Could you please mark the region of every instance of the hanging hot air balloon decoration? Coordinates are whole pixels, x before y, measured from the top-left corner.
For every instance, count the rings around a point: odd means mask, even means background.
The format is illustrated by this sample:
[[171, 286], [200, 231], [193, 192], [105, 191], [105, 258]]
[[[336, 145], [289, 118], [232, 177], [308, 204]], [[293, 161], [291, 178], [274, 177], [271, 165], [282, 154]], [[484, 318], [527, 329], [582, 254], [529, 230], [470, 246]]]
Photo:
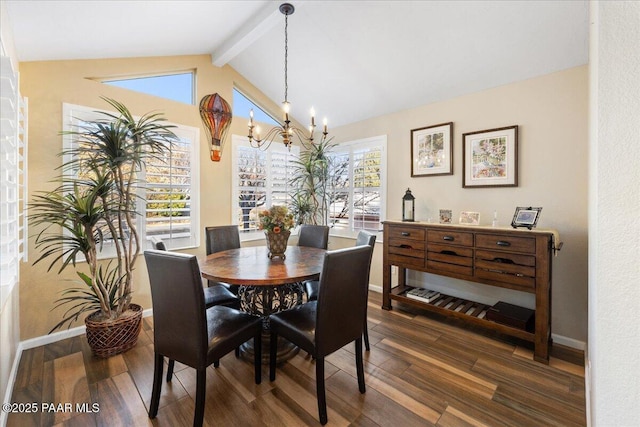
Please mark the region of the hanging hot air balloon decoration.
[[230, 106], [218, 93], [204, 96], [200, 102], [199, 111], [203, 122], [207, 130], [209, 138], [210, 156], [212, 161], [219, 162], [221, 158], [221, 154], [225, 140], [226, 135], [232, 120], [232, 115]]

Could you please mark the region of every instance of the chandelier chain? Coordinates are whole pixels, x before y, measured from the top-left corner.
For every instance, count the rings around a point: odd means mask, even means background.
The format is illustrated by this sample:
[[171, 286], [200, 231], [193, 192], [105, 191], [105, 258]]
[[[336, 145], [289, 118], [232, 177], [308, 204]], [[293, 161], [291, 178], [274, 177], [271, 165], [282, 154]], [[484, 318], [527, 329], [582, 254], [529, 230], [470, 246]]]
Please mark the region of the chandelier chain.
[[286, 103], [288, 99], [288, 14], [285, 14], [285, 47], [284, 70], [285, 92], [284, 102]]

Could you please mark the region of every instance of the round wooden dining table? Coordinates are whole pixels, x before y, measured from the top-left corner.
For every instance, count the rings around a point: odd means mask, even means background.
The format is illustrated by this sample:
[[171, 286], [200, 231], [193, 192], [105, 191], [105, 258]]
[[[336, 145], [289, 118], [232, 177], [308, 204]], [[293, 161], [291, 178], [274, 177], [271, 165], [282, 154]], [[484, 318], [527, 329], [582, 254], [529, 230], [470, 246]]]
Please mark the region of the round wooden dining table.
[[[240, 286], [238, 293], [241, 303], [241, 310], [263, 317], [263, 363], [268, 363], [269, 347], [269, 314], [291, 308], [302, 303], [304, 294], [302, 282], [306, 280], [317, 280], [321, 272], [326, 250], [311, 247], [289, 246], [285, 252], [286, 258], [268, 258], [269, 249], [265, 246], [245, 247], [217, 252], [199, 261], [202, 278]], [[280, 363], [291, 358], [300, 350], [279, 336], [277, 356]], [[242, 354], [249, 358], [253, 358], [253, 347], [250, 340], [241, 347]]]

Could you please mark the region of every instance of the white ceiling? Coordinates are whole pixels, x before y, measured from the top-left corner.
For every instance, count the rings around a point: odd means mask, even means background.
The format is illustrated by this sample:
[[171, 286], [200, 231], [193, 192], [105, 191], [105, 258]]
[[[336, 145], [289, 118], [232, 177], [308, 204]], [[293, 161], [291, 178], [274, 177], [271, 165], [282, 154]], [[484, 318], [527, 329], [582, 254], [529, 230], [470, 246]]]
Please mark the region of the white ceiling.
[[[344, 1], [292, 1], [297, 10], [289, 19], [289, 99], [294, 117], [306, 124], [309, 109], [313, 106], [319, 117], [328, 116], [330, 126], [342, 125], [588, 63], [588, 0], [556, 1]], [[278, 104], [284, 99], [284, 16], [277, 10], [282, 1], [107, 1], [5, 0], [7, 12], [19, 61], [177, 55], [210, 53], [216, 65], [229, 64]]]

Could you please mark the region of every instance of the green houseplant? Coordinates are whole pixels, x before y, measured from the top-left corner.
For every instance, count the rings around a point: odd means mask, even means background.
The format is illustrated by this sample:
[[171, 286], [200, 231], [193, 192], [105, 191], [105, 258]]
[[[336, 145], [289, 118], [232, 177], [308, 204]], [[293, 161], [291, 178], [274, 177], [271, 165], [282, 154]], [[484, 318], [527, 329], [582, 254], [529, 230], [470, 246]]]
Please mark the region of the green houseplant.
[[[48, 272], [59, 263], [58, 274], [72, 264], [81, 280], [63, 292], [53, 308], [66, 308], [61, 321], [52, 328], [51, 333], [66, 324], [70, 326], [84, 314], [90, 314], [85, 320], [88, 341], [96, 355], [105, 357], [125, 351], [135, 345], [140, 325], [133, 325], [128, 342], [114, 342], [108, 337], [94, 337], [88, 326], [96, 324], [108, 332], [125, 319], [133, 317], [141, 318], [141, 307], [131, 303], [133, 273], [142, 245], [136, 226], [139, 181], [138, 174], [149, 157], [162, 155], [169, 150], [175, 135], [160, 113], [149, 113], [136, 120], [124, 105], [112, 99], [103, 98], [117, 113], [97, 112], [100, 118], [82, 122], [76, 129], [62, 133], [74, 141], [71, 147], [61, 153], [67, 159], [60, 168], [62, 174], [57, 188], [51, 191], [37, 193], [30, 205], [30, 222], [35, 226], [41, 226], [41, 231], [36, 235], [35, 246], [42, 251], [34, 264], [51, 258]], [[98, 261], [99, 251], [107, 241], [115, 250], [115, 259]]]
[[297, 160], [293, 161], [293, 176], [290, 181], [292, 188], [289, 207], [298, 224], [328, 225], [329, 209], [331, 198], [330, 172], [331, 166], [331, 160], [328, 154], [335, 145], [329, 140], [324, 139], [320, 142], [312, 145], [306, 150], [302, 152]]

